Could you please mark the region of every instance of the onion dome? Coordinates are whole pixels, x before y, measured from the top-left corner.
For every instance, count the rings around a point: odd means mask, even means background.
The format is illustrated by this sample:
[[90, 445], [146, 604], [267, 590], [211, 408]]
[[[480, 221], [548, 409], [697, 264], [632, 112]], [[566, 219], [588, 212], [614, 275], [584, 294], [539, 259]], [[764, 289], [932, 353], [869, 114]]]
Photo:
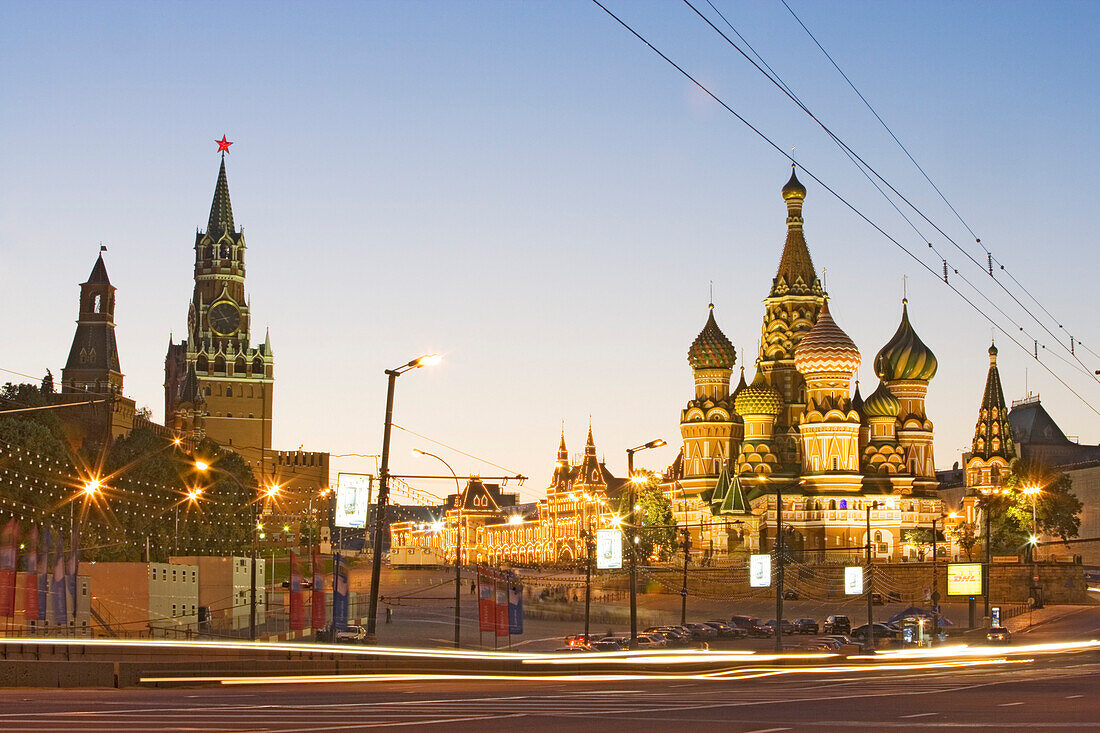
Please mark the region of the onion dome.
[[850, 337], [837, 326], [832, 317], [826, 300], [823, 305], [815, 325], [800, 341], [795, 350], [795, 364], [798, 371], [803, 375], [815, 373], [832, 372], [854, 374], [862, 361], [858, 349]]
[[805, 187], [797, 178], [794, 165], [792, 163], [792, 174], [788, 182], [783, 186], [782, 191], [783, 198], [789, 201], [793, 199], [801, 200], [805, 199], [807, 191]]
[[998, 349], [992, 342], [989, 348], [988, 353], [991, 357], [996, 357], [998, 354]]
[[690, 347], [688, 353], [688, 360], [692, 369], [732, 369], [736, 359], [736, 352], [734, 347], [718, 326], [713, 315], [713, 304], [711, 304], [708, 319], [704, 327]]
[[937, 372], [938, 363], [934, 354], [919, 338], [911, 326], [907, 312], [907, 300], [903, 300], [903, 310], [901, 322], [894, 335], [876, 356], [874, 366], [876, 374], [885, 381], [898, 380], [931, 380]]
[[740, 416], [753, 415], [768, 415], [773, 417], [778, 416], [783, 402], [778, 391], [767, 383], [758, 365], [757, 373], [752, 384], [740, 389], [734, 401], [735, 410]]
[[900, 414], [902, 406], [899, 399], [890, 391], [885, 382], [880, 380], [879, 386], [864, 402], [862, 412], [867, 418], [880, 417], [896, 418]]

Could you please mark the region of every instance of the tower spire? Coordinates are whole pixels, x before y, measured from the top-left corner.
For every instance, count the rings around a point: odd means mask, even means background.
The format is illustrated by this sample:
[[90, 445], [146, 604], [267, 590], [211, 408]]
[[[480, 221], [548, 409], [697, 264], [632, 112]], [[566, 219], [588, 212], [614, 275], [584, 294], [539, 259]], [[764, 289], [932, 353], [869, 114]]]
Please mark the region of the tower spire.
[[210, 212], [207, 233], [212, 238], [217, 239], [216, 233], [235, 232], [229, 189], [227, 179], [225, 160], [223, 154]]
[[782, 194], [788, 210], [787, 223], [788, 231], [780, 262], [770, 295], [772, 297], [786, 294], [805, 295], [820, 295], [821, 289], [803, 233], [802, 205], [806, 195], [806, 187], [798, 180], [793, 164], [790, 180], [782, 187]]

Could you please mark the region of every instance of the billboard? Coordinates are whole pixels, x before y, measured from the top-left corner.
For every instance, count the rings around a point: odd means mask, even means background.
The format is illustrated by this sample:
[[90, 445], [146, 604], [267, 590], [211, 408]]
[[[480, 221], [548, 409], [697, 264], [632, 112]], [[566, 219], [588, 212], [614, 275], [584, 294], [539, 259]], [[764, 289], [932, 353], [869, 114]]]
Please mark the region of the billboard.
[[844, 569], [844, 589], [845, 595], [858, 595], [864, 592], [863, 588], [864, 572], [862, 566], [846, 566]]
[[771, 556], [767, 554], [750, 555], [750, 587], [769, 587], [771, 584]]
[[596, 569], [618, 569], [622, 567], [622, 532], [618, 529], [597, 529], [596, 534]]
[[947, 574], [947, 596], [970, 596], [982, 594], [982, 563], [953, 563], [948, 565]]
[[338, 473], [336, 504], [334, 512], [334, 525], [338, 527], [362, 529], [366, 527], [372, 479], [372, 475], [362, 474]]

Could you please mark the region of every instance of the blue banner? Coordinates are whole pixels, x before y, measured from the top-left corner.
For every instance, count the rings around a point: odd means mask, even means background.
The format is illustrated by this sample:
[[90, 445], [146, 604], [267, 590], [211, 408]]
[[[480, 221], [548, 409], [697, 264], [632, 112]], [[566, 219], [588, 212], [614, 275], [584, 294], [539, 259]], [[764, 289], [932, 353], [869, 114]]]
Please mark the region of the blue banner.
[[333, 572], [334, 576], [333, 589], [333, 605], [332, 609], [333, 629], [345, 629], [348, 624], [348, 584], [347, 569], [342, 557], [337, 552], [334, 556]]
[[522, 585], [513, 575], [508, 582], [508, 609], [509, 635], [519, 635], [523, 633]]

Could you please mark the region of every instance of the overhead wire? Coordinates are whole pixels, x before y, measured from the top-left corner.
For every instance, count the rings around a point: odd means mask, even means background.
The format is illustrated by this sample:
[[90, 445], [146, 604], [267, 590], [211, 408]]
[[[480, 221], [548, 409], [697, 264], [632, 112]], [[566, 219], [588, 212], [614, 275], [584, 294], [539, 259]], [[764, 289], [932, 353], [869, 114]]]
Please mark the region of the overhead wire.
[[[706, 86], [598, 0], [591, 1], [631, 34], [747, 127], [777, 152], [793, 164], [797, 165], [815, 182], [832, 195], [853, 213], [900, 249], [937, 280], [941, 280], [940, 275], [898, 240], [887, 232], [842, 195], [794, 158], [756, 126], [735, 110]], [[944, 283], [976, 312], [1007, 338], [1023, 350], [1028, 351], [1016, 338], [949, 282]], [[1061, 384], [1099, 417], [1100, 411], [1041, 360], [1036, 357], [1036, 361]], [[890, 183], [883, 181], [888, 187]]]
[[[1066, 332], [1071, 342], [1081, 346], [1098, 358], [1098, 354], [1070, 333], [1053, 313], [1022, 283], [1014, 275], [992, 252], [937, 185], [858, 88], [793, 9], [786, 0], [781, 0], [782, 4], [873, 115], [954, 215], [974, 239], [975, 243], [982, 249], [989, 259], [990, 264], [995, 262], [999, 267], [1058, 327]], [[1076, 359], [1084, 371], [1095, 378], [1094, 372], [1090, 371], [1078, 357]], [[721, 16], [721, 12], [708, 0], [708, 4]], [[988, 274], [996, 280], [990, 266]], [[1071, 356], [1077, 357], [1072, 347], [1070, 347]]]

